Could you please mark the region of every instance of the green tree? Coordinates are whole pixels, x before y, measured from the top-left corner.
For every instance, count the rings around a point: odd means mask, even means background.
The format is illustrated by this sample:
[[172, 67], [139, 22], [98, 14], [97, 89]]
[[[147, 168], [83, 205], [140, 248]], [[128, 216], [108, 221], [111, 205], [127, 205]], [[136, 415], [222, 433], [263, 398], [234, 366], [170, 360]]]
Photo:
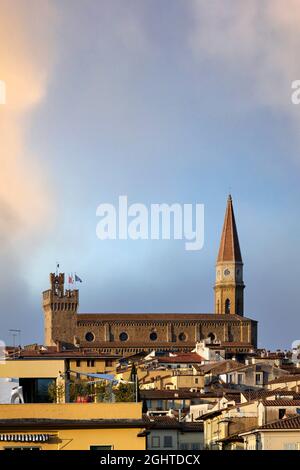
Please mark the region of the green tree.
[[128, 383], [129, 384], [124, 383], [120, 383], [118, 386], [114, 388], [114, 393], [116, 402], [130, 402], [135, 401], [134, 390], [134, 384]]
[[110, 385], [105, 382], [106, 381], [100, 381], [102, 382], [97, 382], [95, 389], [96, 397], [97, 402], [111, 402], [112, 400], [112, 396], [111, 398], [112, 393]]
[[49, 384], [48, 389], [48, 395], [50, 399], [53, 403], [60, 403], [64, 401], [65, 395], [65, 386], [63, 382], [58, 382], [55, 380]]

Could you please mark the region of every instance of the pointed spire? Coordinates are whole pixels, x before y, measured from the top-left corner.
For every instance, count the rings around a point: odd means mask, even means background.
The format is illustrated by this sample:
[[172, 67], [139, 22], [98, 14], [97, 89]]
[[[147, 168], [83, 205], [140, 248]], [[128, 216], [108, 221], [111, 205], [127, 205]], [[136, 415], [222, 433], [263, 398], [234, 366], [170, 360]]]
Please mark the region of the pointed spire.
[[235, 220], [231, 194], [228, 195], [227, 205], [225, 217], [220, 245], [217, 262], [229, 261], [242, 262], [237, 230]]

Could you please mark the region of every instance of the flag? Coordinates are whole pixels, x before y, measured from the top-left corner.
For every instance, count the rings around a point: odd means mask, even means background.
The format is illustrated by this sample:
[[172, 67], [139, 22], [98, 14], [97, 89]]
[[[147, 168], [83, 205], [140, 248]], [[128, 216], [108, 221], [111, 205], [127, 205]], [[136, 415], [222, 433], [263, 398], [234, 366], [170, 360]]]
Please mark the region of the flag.
[[68, 282], [69, 284], [73, 284], [74, 282], [74, 280], [73, 275], [69, 275], [68, 278]]
[[77, 275], [75, 272], [75, 282], [79, 282], [82, 283], [82, 279], [78, 276]]

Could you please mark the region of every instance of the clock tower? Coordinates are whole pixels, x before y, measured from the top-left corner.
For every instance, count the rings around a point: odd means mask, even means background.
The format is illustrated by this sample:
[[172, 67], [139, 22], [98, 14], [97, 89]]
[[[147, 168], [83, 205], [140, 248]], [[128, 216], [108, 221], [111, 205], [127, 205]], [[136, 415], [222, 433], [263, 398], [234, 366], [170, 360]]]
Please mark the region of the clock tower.
[[216, 266], [216, 280], [214, 288], [215, 292], [215, 314], [235, 314], [243, 316], [244, 310], [244, 303], [243, 292], [245, 286], [243, 282], [243, 265], [235, 220], [231, 195], [229, 195], [227, 202], [227, 206], [217, 261]]

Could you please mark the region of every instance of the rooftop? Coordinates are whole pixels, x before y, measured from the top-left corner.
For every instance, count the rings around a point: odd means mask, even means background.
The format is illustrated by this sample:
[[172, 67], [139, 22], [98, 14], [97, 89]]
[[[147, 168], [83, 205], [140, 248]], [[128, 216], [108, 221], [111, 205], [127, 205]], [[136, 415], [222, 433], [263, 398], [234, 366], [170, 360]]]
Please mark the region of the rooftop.
[[296, 415], [288, 418], [277, 420], [268, 424], [262, 426], [258, 429], [279, 429], [277, 430], [283, 429], [290, 430], [288, 429], [295, 430], [300, 430], [300, 415]]
[[275, 379], [272, 380], [267, 383], [269, 384], [285, 383], [295, 381], [300, 381], [300, 374], [292, 374], [290, 375], [284, 375]]
[[79, 313], [77, 316], [77, 321], [105, 321], [109, 320], [122, 321], [128, 321], [132, 320], [136, 322], [137, 320], [144, 321], [152, 321], [179, 320], [207, 320], [230, 321], [250, 321], [250, 319], [248, 318], [233, 314], [229, 315], [210, 313]]

